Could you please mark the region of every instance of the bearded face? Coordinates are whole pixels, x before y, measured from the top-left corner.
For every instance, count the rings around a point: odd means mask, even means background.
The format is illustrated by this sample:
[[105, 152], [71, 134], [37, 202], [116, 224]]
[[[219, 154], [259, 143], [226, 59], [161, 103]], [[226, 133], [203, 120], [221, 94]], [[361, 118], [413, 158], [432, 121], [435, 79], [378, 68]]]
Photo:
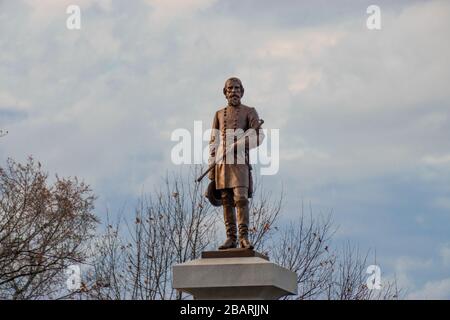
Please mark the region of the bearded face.
[[240, 105], [241, 103], [241, 98], [243, 93], [241, 89], [241, 83], [235, 80], [230, 80], [226, 82], [225, 91], [225, 95], [229, 105], [235, 107]]

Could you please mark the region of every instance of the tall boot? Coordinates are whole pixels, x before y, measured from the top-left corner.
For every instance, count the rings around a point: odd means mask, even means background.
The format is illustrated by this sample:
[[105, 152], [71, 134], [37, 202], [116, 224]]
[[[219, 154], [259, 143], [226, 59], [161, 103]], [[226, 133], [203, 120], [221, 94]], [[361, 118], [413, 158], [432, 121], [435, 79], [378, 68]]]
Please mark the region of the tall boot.
[[242, 204], [237, 206], [237, 214], [239, 233], [240, 248], [252, 249], [254, 248], [253, 246], [248, 238], [249, 215], [249, 210], [248, 201], [246, 204]]
[[232, 248], [236, 248], [237, 244], [236, 229], [236, 222], [235, 211], [233, 207], [229, 205], [224, 205], [223, 208], [224, 215], [224, 219], [226, 230], [226, 234], [227, 238], [223, 244], [219, 247], [219, 250], [229, 249]]

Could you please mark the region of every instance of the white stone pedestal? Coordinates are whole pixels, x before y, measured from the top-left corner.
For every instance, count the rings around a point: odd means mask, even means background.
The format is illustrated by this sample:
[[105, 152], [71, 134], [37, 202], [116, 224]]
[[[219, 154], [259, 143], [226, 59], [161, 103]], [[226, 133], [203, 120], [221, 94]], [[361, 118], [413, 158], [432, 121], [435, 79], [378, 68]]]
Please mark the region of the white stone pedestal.
[[242, 249], [225, 250], [202, 253], [202, 258], [173, 266], [173, 287], [186, 293], [193, 295], [194, 299], [220, 299], [233, 300], [243, 299], [274, 300], [286, 295], [297, 294], [297, 277], [295, 273], [271, 262], [264, 256], [252, 250]]

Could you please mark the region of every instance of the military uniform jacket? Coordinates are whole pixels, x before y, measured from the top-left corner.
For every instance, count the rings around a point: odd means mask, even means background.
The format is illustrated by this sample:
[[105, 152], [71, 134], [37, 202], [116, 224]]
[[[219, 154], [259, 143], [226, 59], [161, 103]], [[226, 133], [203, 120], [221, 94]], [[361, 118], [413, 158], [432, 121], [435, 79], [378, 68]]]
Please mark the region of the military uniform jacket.
[[[264, 138], [262, 130], [256, 130], [257, 139], [253, 139], [254, 143], [246, 143], [244, 148], [239, 150], [245, 151], [244, 160], [237, 161], [238, 154], [234, 154], [235, 158], [233, 163], [229, 165], [229, 160], [225, 161], [225, 151], [227, 146], [231, 145], [233, 141], [226, 137], [226, 134], [237, 129], [243, 129], [239, 132], [244, 132], [251, 128], [256, 128], [259, 124], [259, 118], [255, 108], [242, 105], [236, 107], [230, 106], [223, 108], [216, 112], [213, 120], [212, 129], [217, 129], [212, 131], [209, 147], [210, 154], [209, 163], [211, 164], [216, 158], [216, 164], [214, 172], [212, 173], [215, 177], [216, 185], [216, 189], [221, 189], [239, 187], [245, 187], [249, 188], [249, 197], [252, 193], [252, 189], [251, 166], [249, 162], [248, 151], [252, 148], [256, 147], [261, 144]], [[220, 158], [224, 161], [218, 161], [217, 156], [224, 155]], [[239, 140], [244, 143], [245, 139]], [[237, 138], [232, 138], [236, 142]]]

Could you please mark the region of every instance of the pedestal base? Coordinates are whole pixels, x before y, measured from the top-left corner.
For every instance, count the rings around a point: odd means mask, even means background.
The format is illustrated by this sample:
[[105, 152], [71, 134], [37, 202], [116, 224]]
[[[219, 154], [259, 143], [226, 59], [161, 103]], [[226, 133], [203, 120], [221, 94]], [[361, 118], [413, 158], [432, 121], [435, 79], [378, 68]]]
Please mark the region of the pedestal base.
[[269, 261], [267, 257], [255, 251], [246, 249], [230, 249], [228, 250], [206, 252], [202, 253], [202, 259], [193, 260], [182, 264], [178, 264], [173, 267], [173, 284], [174, 288], [193, 295], [194, 299], [255, 299], [274, 300], [286, 295], [297, 294], [297, 275], [293, 272]]

